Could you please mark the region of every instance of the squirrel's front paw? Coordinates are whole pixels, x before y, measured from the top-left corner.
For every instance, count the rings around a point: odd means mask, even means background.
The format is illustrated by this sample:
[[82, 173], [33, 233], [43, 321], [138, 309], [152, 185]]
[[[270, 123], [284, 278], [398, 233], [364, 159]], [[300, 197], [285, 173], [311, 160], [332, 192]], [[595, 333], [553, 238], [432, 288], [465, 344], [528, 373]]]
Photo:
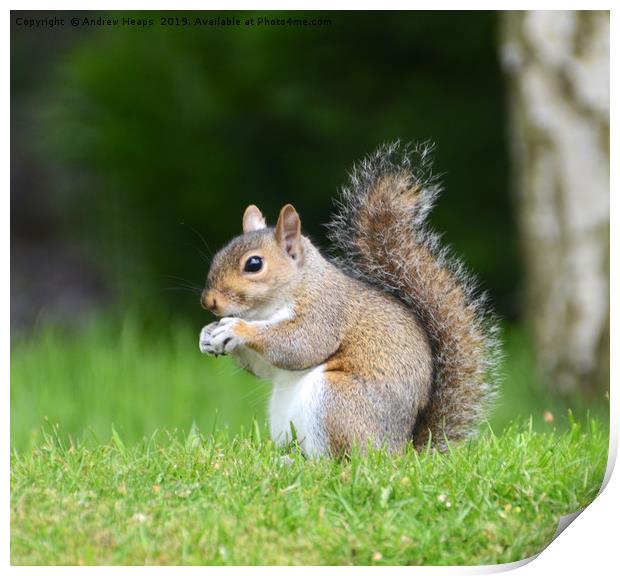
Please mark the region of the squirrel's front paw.
[[199, 338], [199, 348], [202, 353], [209, 354], [216, 354], [211, 346], [212, 334], [214, 330], [220, 322], [216, 321], [209, 324], [202, 328]]
[[211, 323], [203, 328], [200, 335], [200, 340], [199, 344], [201, 352], [213, 355], [231, 354], [239, 345], [243, 343], [239, 333], [234, 329], [245, 323], [237, 318], [224, 318], [217, 322]]

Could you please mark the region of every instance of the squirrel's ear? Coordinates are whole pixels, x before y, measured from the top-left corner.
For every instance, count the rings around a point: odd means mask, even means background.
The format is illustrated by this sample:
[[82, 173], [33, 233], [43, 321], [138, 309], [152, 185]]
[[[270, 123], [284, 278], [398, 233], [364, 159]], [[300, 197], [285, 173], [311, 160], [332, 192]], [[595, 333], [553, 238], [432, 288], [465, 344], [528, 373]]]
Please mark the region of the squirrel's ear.
[[288, 204], [281, 209], [275, 230], [275, 239], [291, 258], [301, 262], [303, 252], [301, 241], [301, 225], [299, 216], [295, 209], [292, 205]]
[[263, 215], [258, 208], [254, 205], [249, 205], [246, 209], [244, 213], [242, 221], [243, 229], [243, 233], [259, 230], [266, 228], [266, 223], [265, 219]]

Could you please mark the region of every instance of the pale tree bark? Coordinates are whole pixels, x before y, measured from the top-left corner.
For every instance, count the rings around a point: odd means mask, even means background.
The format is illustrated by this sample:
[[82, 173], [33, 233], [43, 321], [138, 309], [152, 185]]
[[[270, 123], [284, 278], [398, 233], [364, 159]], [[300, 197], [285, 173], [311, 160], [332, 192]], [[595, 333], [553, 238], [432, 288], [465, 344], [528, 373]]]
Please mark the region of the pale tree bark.
[[501, 60], [509, 79], [512, 153], [522, 237], [523, 261], [526, 274], [523, 307], [533, 334], [537, 362], [544, 382], [561, 392], [588, 391], [607, 388], [609, 381], [609, 36], [609, 12], [577, 11], [503, 13]]

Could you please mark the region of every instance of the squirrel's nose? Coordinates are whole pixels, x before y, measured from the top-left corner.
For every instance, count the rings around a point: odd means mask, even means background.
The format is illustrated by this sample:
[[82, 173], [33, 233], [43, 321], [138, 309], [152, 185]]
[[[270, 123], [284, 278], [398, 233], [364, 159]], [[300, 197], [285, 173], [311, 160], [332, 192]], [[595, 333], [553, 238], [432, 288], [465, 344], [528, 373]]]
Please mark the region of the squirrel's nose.
[[201, 304], [203, 308], [208, 310], [213, 311], [217, 308], [217, 302], [215, 296], [211, 290], [206, 290], [202, 292], [201, 299]]

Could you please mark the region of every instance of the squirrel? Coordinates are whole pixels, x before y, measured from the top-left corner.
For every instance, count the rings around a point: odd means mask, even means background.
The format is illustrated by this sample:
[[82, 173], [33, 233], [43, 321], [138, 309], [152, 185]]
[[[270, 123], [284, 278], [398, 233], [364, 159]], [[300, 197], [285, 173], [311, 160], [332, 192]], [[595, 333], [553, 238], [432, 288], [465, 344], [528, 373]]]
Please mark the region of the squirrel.
[[451, 443], [473, 436], [496, 394], [499, 356], [498, 323], [470, 275], [424, 223], [441, 189], [431, 169], [431, 145], [402, 146], [398, 141], [384, 145], [354, 167], [336, 205], [336, 213], [327, 227], [332, 249], [325, 257], [301, 231], [300, 216], [290, 203], [281, 209], [275, 228], [268, 227], [260, 210], [252, 204], [243, 213], [242, 232], [214, 256], [201, 297], [201, 306], [222, 318], [202, 328], [199, 341], [200, 351], [212, 355], [228, 354], [247, 371], [274, 382], [269, 405], [270, 434], [277, 445], [296, 439], [307, 457], [344, 455], [354, 448], [383, 447], [397, 451], [411, 443], [419, 450], [427, 446], [443, 450]]

